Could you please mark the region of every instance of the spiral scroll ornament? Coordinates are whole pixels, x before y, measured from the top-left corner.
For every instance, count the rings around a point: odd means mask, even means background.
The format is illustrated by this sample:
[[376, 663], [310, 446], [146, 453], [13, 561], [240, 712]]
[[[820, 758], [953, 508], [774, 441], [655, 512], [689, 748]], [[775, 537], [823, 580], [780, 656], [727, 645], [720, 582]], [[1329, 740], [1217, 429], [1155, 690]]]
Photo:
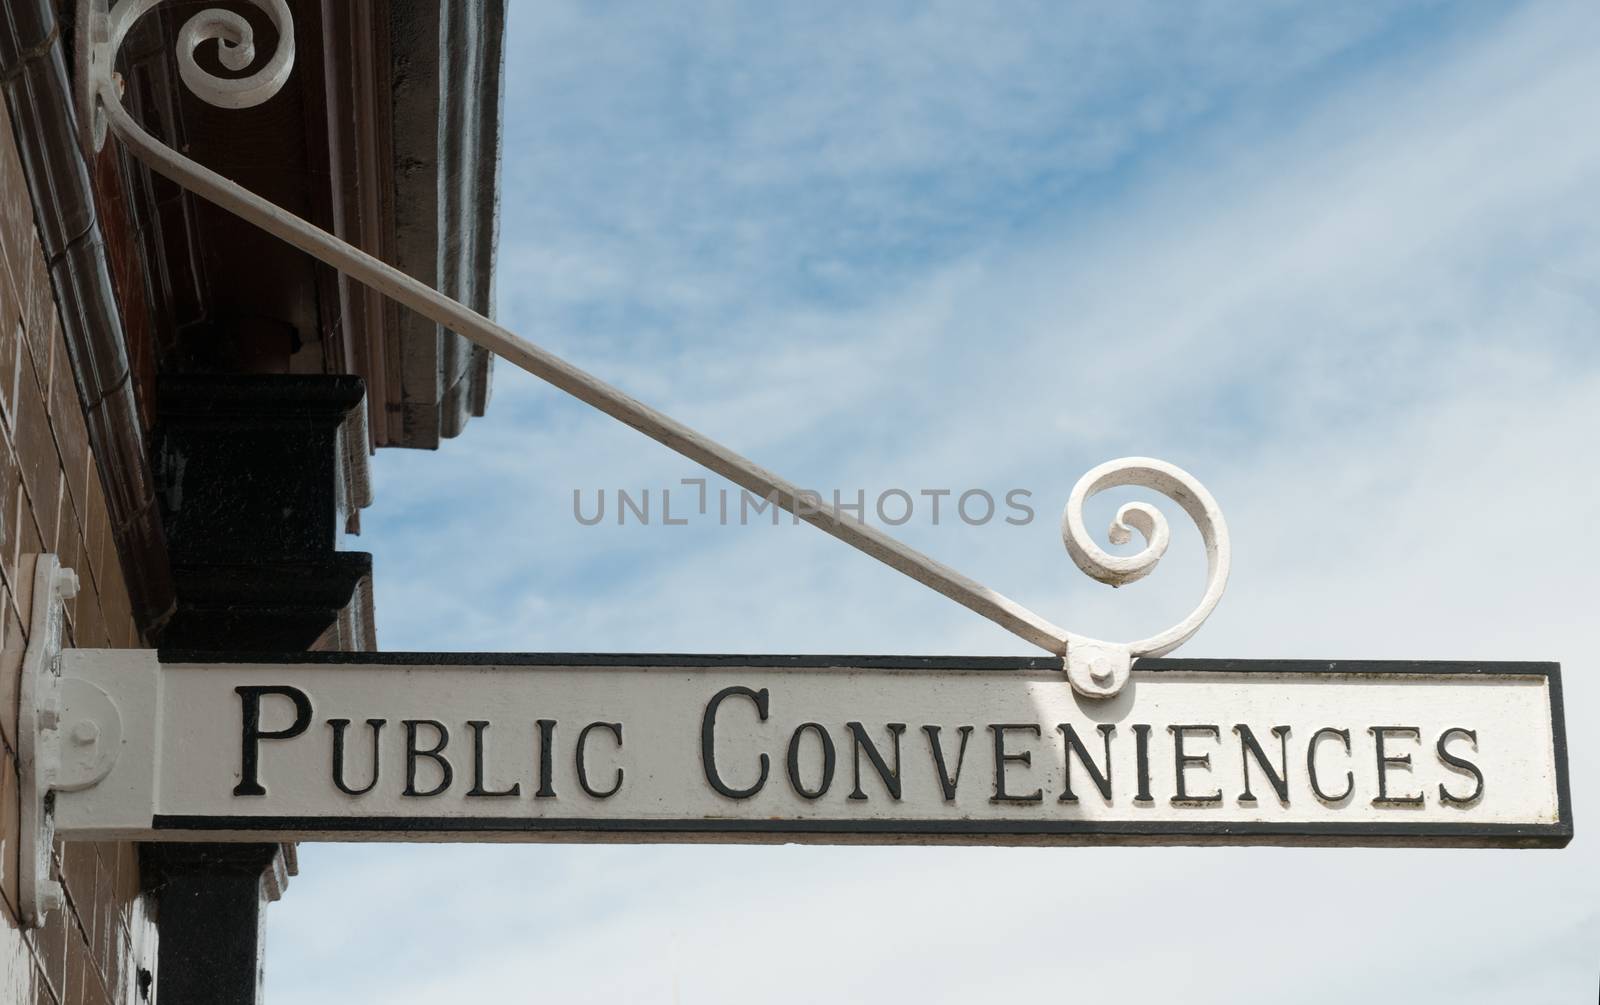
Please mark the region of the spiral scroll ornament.
[[[252, 107], [267, 101], [281, 89], [293, 69], [295, 56], [293, 20], [286, 0], [249, 0], [270, 19], [278, 37], [267, 59], [259, 61], [252, 22], [234, 11], [218, 8], [205, 8], [192, 15], [179, 30], [177, 55], [180, 77], [192, 93], [211, 105], [233, 109]], [[120, 95], [121, 83], [115, 72], [116, 56], [136, 20], [158, 6], [163, 0], [120, 0], [111, 8], [106, 0], [82, 0], [78, 6], [79, 70], [80, 132], [86, 151], [98, 151], [103, 145], [106, 133], [106, 115], [98, 102], [104, 88], [112, 88], [112, 95]], [[202, 45], [216, 41], [218, 59], [225, 69], [241, 73], [260, 61], [260, 67], [241, 77], [221, 77], [200, 66], [196, 54]]]
[[1151, 637], [1128, 643], [1110, 643], [1069, 634], [1066, 657], [1068, 676], [1075, 689], [1088, 696], [1105, 697], [1118, 693], [1127, 679], [1133, 658], [1167, 654], [1194, 635], [1215, 608], [1224, 591], [1230, 569], [1230, 546], [1227, 525], [1214, 498], [1192, 475], [1170, 463], [1150, 458], [1130, 457], [1106, 462], [1084, 475], [1074, 487], [1062, 515], [1061, 530], [1066, 549], [1076, 565], [1094, 579], [1115, 587], [1139, 580], [1154, 570], [1170, 544], [1170, 528], [1161, 510], [1142, 502], [1131, 502], [1119, 508], [1107, 534], [1111, 544], [1127, 544], [1136, 530], [1146, 543], [1136, 554], [1122, 556], [1110, 554], [1095, 542], [1085, 526], [1083, 511], [1087, 499], [1107, 489], [1131, 486], [1151, 489], [1174, 501], [1192, 518], [1204, 542], [1208, 565], [1206, 589], [1198, 605], [1181, 622]]
[[[121, 80], [113, 70], [117, 53], [137, 19], [159, 6], [159, 0], [80, 0], [77, 36], [80, 130], [86, 153], [97, 152], [110, 132], [145, 166], [211, 203], [294, 246], [355, 281], [467, 339], [759, 497], [986, 618], [1007, 631], [1062, 658], [1068, 681], [1081, 696], [1103, 699], [1117, 694], [1128, 679], [1134, 657], [1167, 653], [1193, 635], [1219, 601], [1229, 571], [1228, 535], [1215, 501], [1193, 477], [1171, 464], [1146, 458], [1126, 458], [1094, 468], [1074, 489], [1063, 517], [1063, 537], [1071, 557], [1088, 575], [1115, 586], [1138, 579], [1151, 572], [1169, 545], [1169, 528], [1160, 511], [1142, 502], [1121, 507], [1109, 533], [1112, 543], [1126, 543], [1137, 530], [1146, 546], [1133, 556], [1114, 556], [1094, 543], [1083, 524], [1082, 507], [1088, 497], [1115, 486], [1143, 486], [1164, 494], [1188, 511], [1204, 538], [1210, 565], [1206, 592], [1199, 606], [1182, 622], [1155, 636], [1132, 643], [1111, 643], [1077, 635], [859, 519], [809, 503], [806, 490], [502, 326], [365, 251], [274, 204], [167, 145], [136, 122], [121, 102]], [[278, 35], [271, 53], [262, 60], [252, 22], [232, 11], [208, 8], [191, 15], [179, 31], [177, 56], [181, 78], [196, 97], [222, 108], [248, 108], [268, 100], [281, 89], [295, 63], [294, 26], [286, 0], [249, 0], [268, 19]], [[196, 51], [214, 40], [221, 66], [243, 76], [223, 77], [201, 68]]]

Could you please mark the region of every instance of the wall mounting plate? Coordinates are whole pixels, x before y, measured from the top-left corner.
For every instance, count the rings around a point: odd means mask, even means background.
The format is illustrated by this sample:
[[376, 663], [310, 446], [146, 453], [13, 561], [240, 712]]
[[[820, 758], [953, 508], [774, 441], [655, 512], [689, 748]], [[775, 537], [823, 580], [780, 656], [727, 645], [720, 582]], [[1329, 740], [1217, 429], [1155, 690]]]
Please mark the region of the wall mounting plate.
[[23, 923], [37, 928], [48, 913], [64, 906], [64, 888], [52, 875], [51, 860], [55, 831], [55, 791], [73, 791], [93, 786], [109, 773], [122, 746], [121, 716], [107, 692], [89, 681], [61, 677], [61, 656], [65, 630], [65, 601], [77, 595], [79, 582], [75, 571], [61, 566], [54, 553], [35, 556], [28, 642], [22, 664], [18, 716], [18, 765], [20, 789], [20, 816], [18, 892]]

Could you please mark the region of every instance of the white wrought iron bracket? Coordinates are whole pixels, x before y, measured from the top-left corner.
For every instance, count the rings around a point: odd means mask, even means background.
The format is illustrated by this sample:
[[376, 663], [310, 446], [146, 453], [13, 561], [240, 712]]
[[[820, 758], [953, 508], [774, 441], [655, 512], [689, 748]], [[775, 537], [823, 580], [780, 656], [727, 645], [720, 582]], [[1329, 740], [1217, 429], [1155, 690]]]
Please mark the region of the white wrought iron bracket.
[[88, 681], [61, 677], [60, 662], [65, 620], [65, 602], [77, 594], [79, 585], [75, 571], [60, 566], [54, 554], [39, 554], [35, 560], [28, 643], [23, 658], [18, 710], [18, 758], [20, 815], [18, 892], [23, 921], [30, 926], [43, 925], [45, 916], [65, 903], [62, 885], [52, 877], [51, 861], [54, 832], [54, 792], [89, 788], [105, 778], [113, 767], [121, 745], [121, 719], [115, 704], [103, 689]]
[[[121, 81], [114, 69], [117, 52], [135, 20], [159, 4], [160, 0], [81, 0], [77, 37], [80, 131], [88, 151], [99, 150], [108, 130], [148, 167], [184, 188], [276, 236], [353, 279], [454, 332], [840, 540], [985, 617], [1023, 639], [1059, 656], [1073, 689], [1087, 698], [1106, 698], [1121, 691], [1136, 657], [1170, 652], [1194, 634], [1221, 598], [1230, 567], [1227, 529], [1215, 501], [1196, 479], [1167, 462], [1135, 457], [1109, 462], [1091, 471], [1071, 493], [1062, 521], [1063, 537], [1073, 561], [1087, 574], [1114, 587], [1144, 577], [1154, 568], [1169, 544], [1168, 524], [1157, 509], [1141, 502], [1123, 506], [1111, 528], [1111, 543], [1126, 543], [1137, 530], [1146, 542], [1138, 554], [1116, 557], [1093, 543], [1083, 525], [1083, 502], [1098, 491], [1129, 485], [1154, 489], [1175, 501], [1196, 521], [1208, 554], [1208, 578], [1201, 602], [1188, 617], [1163, 633], [1130, 643], [1103, 642], [1067, 631], [1030, 610], [836, 508], [816, 507], [814, 498], [795, 485], [359, 249], [272, 204], [156, 140], [133, 120], [121, 104]], [[293, 67], [293, 23], [285, 0], [251, 0], [272, 22], [279, 35], [273, 52], [250, 74], [236, 79], [216, 77], [199, 66], [193, 54], [202, 43], [215, 40], [223, 66], [240, 72], [252, 66], [257, 56], [251, 23], [226, 10], [201, 10], [180, 30], [178, 60], [183, 81], [200, 99], [221, 107], [244, 108], [269, 100], [283, 84]]]

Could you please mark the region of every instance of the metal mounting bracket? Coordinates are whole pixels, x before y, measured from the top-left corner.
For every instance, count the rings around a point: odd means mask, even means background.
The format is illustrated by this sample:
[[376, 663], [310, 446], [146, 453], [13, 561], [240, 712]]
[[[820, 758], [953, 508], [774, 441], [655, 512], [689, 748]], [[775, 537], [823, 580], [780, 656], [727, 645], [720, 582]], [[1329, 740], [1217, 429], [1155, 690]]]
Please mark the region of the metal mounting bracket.
[[80, 586], [75, 571], [61, 566], [55, 554], [36, 555], [28, 641], [22, 665], [18, 717], [20, 816], [18, 893], [24, 924], [41, 926], [47, 913], [64, 906], [63, 886], [52, 877], [51, 860], [54, 837], [54, 792], [87, 789], [105, 778], [114, 765], [122, 743], [120, 714], [110, 696], [94, 683], [61, 675], [66, 601], [76, 595]]
[[[97, 150], [109, 133], [146, 166], [201, 198], [287, 242], [348, 277], [456, 333], [787, 512], [994, 622], [998, 626], [1062, 659], [1064, 674], [1077, 694], [1088, 699], [1109, 699], [1123, 690], [1136, 657], [1165, 655], [1192, 637], [1219, 602], [1230, 571], [1228, 528], [1213, 497], [1196, 479], [1178, 467], [1153, 458], [1125, 457], [1093, 468], [1074, 488], [1062, 517], [1062, 537], [1073, 563], [1094, 579], [1115, 587], [1138, 580], [1155, 568], [1171, 539], [1166, 519], [1153, 505], [1137, 502], [1122, 506], [1110, 528], [1111, 544], [1126, 544], [1137, 531], [1145, 544], [1136, 554], [1111, 554], [1094, 542], [1084, 522], [1084, 502], [1101, 491], [1121, 487], [1149, 488], [1181, 506], [1199, 529], [1207, 554], [1207, 582], [1201, 601], [1184, 620], [1156, 635], [1126, 643], [1103, 642], [1068, 630], [835, 506], [818, 506], [815, 493], [787, 480], [330, 233], [268, 201], [170, 147], [140, 126], [122, 104], [122, 81], [114, 70], [117, 54], [136, 19], [160, 6], [161, 0], [80, 0], [77, 38], [80, 132], [86, 151]], [[180, 29], [176, 55], [182, 81], [197, 98], [219, 108], [246, 108], [271, 100], [287, 79], [294, 65], [294, 26], [287, 0], [249, 0], [274, 26], [278, 38], [271, 52], [258, 60], [253, 23], [225, 8], [204, 8], [192, 14]], [[245, 76], [220, 76], [196, 61], [195, 50], [213, 40], [222, 66]]]

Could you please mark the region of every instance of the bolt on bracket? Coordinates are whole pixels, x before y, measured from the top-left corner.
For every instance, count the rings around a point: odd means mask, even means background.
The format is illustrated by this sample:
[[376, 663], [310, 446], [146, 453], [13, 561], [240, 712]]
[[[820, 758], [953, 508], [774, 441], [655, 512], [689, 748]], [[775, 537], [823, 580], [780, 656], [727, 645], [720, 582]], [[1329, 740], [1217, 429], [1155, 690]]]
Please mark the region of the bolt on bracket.
[[1126, 684], [1132, 669], [1133, 655], [1129, 645], [1082, 638], [1074, 638], [1069, 641], [1064, 661], [1068, 680], [1075, 691], [1088, 698], [1107, 698], [1116, 696]]
[[75, 571], [62, 567], [55, 554], [36, 555], [28, 641], [22, 665], [18, 717], [20, 816], [18, 892], [23, 923], [35, 927], [43, 924], [46, 914], [64, 906], [64, 889], [52, 875], [51, 859], [54, 836], [54, 792], [87, 789], [105, 778], [114, 765], [122, 744], [120, 715], [111, 697], [94, 683], [60, 675], [65, 623], [65, 601], [76, 595], [80, 585]]

